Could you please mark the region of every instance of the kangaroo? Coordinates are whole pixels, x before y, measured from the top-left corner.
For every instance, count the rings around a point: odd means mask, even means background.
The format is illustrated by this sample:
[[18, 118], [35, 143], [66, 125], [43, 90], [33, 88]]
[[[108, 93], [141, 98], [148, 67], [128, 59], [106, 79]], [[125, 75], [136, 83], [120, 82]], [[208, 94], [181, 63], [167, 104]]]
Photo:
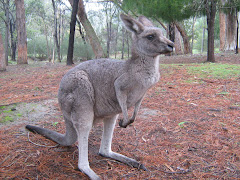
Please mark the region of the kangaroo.
[[[26, 127], [29, 131], [40, 134], [50, 139], [63, 146], [69, 146], [78, 141], [79, 159], [78, 164], [78, 168], [92, 180], [101, 179], [90, 167], [88, 159], [88, 137], [93, 124], [102, 119], [104, 123], [103, 132], [99, 153], [102, 156], [114, 159], [140, 169], [147, 170], [144, 165], [133, 159], [112, 151], [111, 146], [114, 128], [120, 112], [123, 114], [123, 119], [119, 120], [119, 126], [125, 128], [135, 121], [137, 114], [144, 96], [147, 90], [157, 83], [160, 77], [159, 70], [159, 55], [172, 52], [174, 43], [164, 37], [160, 29], [154, 26], [152, 22], [142, 15], [137, 20], [125, 14], [120, 15], [122, 21], [125, 25], [126, 29], [132, 33], [132, 55], [130, 59], [125, 61], [121, 60], [105, 59], [99, 59], [87, 61], [80, 64], [68, 71], [64, 76], [61, 81], [58, 94], [58, 100], [65, 120], [66, 132], [64, 135], [44, 128], [28, 125]], [[128, 109], [134, 106], [133, 116], [129, 120], [128, 113]]]

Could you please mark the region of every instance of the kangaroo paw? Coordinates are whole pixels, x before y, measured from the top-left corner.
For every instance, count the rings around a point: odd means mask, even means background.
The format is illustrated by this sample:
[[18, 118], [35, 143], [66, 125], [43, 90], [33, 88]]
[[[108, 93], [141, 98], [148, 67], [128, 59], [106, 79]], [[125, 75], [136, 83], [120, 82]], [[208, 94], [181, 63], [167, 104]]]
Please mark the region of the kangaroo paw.
[[129, 125], [133, 123], [134, 121], [135, 120], [131, 119], [125, 123], [124, 124], [124, 120], [122, 119], [120, 119], [119, 124], [120, 127], [125, 128]]

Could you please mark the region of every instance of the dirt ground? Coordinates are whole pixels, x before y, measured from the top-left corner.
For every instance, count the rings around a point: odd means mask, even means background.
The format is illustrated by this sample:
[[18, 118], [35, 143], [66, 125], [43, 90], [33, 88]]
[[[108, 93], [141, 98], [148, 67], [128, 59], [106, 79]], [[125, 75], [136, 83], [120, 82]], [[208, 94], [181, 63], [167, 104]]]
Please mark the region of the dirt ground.
[[[102, 123], [96, 124], [92, 129], [89, 140], [89, 159], [91, 168], [103, 179], [224, 179], [240, 179], [240, 77], [221, 79], [214, 78], [199, 79], [187, 71], [186, 66], [194, 66], [194, 64], [189, 65], [189, 63], [199, 63], [207, 59], [202, 54], [193, 56], [184, 56], [162, 57], [162, 63], [182, 63], [174, 66], [161, 66], [161, 81], [148, 92], [142, 104], [140, 112], [135, 122], [125, 129], [116, 126], [113, 141], [113, 150], [133, 158], [141, 162], [147, 167], [149, 171], [138, 170], [127, 165], [98, 155], [102, 130]], [[6, 72], [0, 73], [0, 179], [73, 179], [89, 179], [77, 169], [78, 156], [77, 143], [70, 147], [53, 147], [54, 143], [38, 135], [27, 133], [24, 127], [28, 123], [48, 128], [64, 133], [64, 122], [57, 101], [57, 94], [59, 83], [63, 75], [71, 68], [61, 64], [51, 64], [43, 62], [20, 66], [9, 66]], [[240, 64], [240, 56], [232, 54], [220, 54], [215, 56], [218, 63]], [[31, 141], [39, 145], [34, 145]]]

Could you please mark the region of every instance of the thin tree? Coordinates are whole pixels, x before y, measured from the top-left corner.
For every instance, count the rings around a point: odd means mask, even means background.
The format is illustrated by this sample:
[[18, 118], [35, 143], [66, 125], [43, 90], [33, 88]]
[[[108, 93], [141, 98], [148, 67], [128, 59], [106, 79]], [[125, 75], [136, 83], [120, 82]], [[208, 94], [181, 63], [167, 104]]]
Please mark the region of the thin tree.
[[28, 63], [27, 58], [27, 41], [26, 26], [25, 24], [26, 20], [25, 15], [24, 0], [15, 0], [16, 8], [16, 16], [17, 30], [18, 44], [17, 42], [18, 55], [17, 64], [26, 64]]
[[239, 25], [238, 16], [238, 12], [236, 9], [236, 14], [237, 24], [237, 28], [236, 37], [237, 35], [236, 40], [236, 54], [238, 54], [238, 49], [239, 49], [238, 45], [238, 41], [239, 35], [238, 36], [239, 30]]
[[54, 40], [57, 50], [58, 59], [61, 63], [60, 54], [60, 47], [58, 39], [58, 35], [57, 22], [57, 14], [56, 10], [57, 11], [55, 2], [56, 1], [52, 0], [52, 3], [54, 15], [54, 30], [53, 37], [54, 35]]
[[5, 53], [4, 47], [1, 34], [0, 32], [0, 71], [5, 71], [6, 70], [6, 66]]
[[17, 46], [17, 37], [15, 31], [16, 33], [16, 21], [15, 17], [11, 14], [9, 15], [11, 15], [10, 18], [10, 30], [11, 46], [11, 59], [12, 61], [16, 61], [16, 52], [17, 48], [16, 50]]
[[6, 0], [6, 2], [3, 1], [3, 5], [5, 13], [6, 18], [5, 21], [5, 55], [6, 65], [8, 65], [8, 59], [9, 43], [9, 33], [10, 21], [10, 17], [9, 4], [9, 0]]
[[75, 63], [73, 63], [73, 59], [74, 43], [75, 28], [76, 22], [77, 17], [76, 19], [76, 17], [78, 9], [78, 6], [79, 0], [73, 0], [72, 12], [71, 17], [70, 28], [69, 43], [68, 48], [67, 61], [67, 65], [71, 65]]
[[[79, 0], [78, 9], [78, 14], [77, 12], [80, 21], [84, 28], [90, 44], [95, 55], [95, 58], [107, 57], [106, 56], [104, 52], [100, 42], [89, 20], [88, 20], [84, 5], [83, 0]], [[70, 4], [73, 5], [73, 0], [69, 0]]]

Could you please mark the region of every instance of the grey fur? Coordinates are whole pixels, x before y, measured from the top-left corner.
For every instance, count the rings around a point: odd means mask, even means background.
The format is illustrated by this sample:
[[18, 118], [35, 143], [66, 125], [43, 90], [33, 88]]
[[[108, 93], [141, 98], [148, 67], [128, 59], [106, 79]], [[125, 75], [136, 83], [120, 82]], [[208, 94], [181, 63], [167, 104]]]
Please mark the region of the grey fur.
[[[67, 134], [63, 135], [53, 131], [33, 126], [27, 125], [26, 128], [32, 131], [40, 134], [64, 146], [70, 146], [78, 140], [79, 154], [78, 166], [81, 171], [89, 176], [90, 179], [100, 179], [98, 175], [89, 167], [88, 156], [88, 136], [94, 122], [101, 120], [104, 122], [104, 129], [99, 154], [106, 157], [112, 158], [130, 165], [134, 167], [146, 170], [144, 166], [135, 160], [111, 151], [112, 136], [116, 121], [119, 113], [123, 112], [123, 118], [119, 122], [120, 126], [126, 128], [129, 124], [133, 123], [135, 119], [143, 98], [147, 90], [157, 83], [160, 77], [159, 70], [159, 54], [172, 52], [173, 48], [173, 43], [162, 35], [162, 32], [151, 23], [146, 17], [140, 16], [137, 21], [129, 16], [122, 14], [121, 18], [126, 27], [132, 34], [132, 58], [126, 61], [115, 60], [111, 59], [100, 59], [84, 62], [73, 68], [62, 78], [59, 90], [58, 99], [65, 121]], [[135, 106], [133, 115], [129, 120], [127, 110]]]

